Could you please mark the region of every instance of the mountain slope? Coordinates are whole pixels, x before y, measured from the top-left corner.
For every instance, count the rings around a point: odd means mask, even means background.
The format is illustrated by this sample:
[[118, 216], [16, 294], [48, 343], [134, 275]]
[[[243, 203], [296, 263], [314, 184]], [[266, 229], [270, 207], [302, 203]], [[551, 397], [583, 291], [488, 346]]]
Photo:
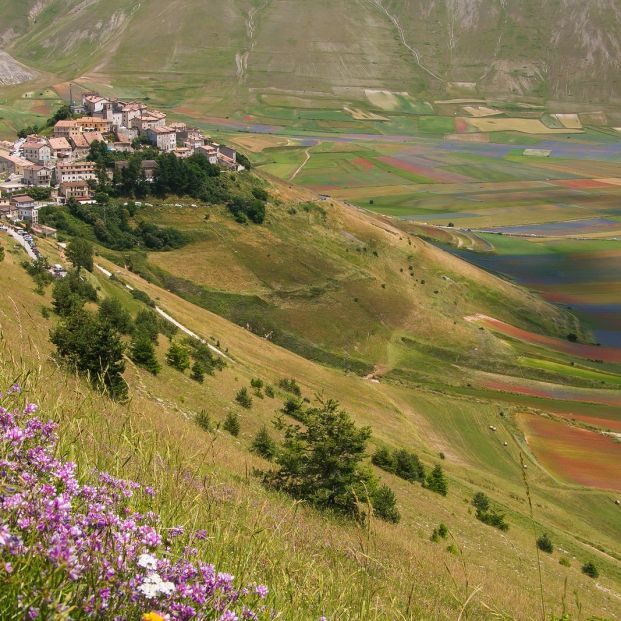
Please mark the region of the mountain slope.
[[533, 95], [551, 99], [584, 102], [613, 102], [620, 94], [621, 9], [615, 0], [560, 0], [552, 4], [528, 0], [508, 3], [503, 0], [345, 0], [309, 3], [302, 0], [236, 0], [232, 2], [115, 0], [111, 1], [3, 0], [0, 4], [0, 41], [4, 41], [8, 52], [26, 64], [73, 79], [85, 74], [99, 83], [164, 92], [177, 103], [186, 99], [243, 104], [254, 102], [254, 93], [280, 89], [292, 93], [312, 92], [363, 100], [365, 88], [443, 94], [452, 92], [513, 97]]
[[[499, 418], [499, 403], [444, 393], [431, 386], [414, 387], [398, 381], [374, 382], [309, 361], [185, 300], [98, 256], [97, 262], [149, 296], [185, 326], [225, 348], [230, 359], [226, 368], [200, 385], [166, 365], [157, 378], [129, 364], [130, 405], [118, 406], [92, 393], [83, 382], [66, 375], [52, 360], [48, 332], [58, 318], [41, 316], [39, 306], [50, 304], [49, 291], [42, 297], [33, 291], [33, 283], [21, 266], [22, 254], [1, 238], [7, 252], [1, 273], [0, 323], [3, 347], [0, 368], [3, 386], [20, 376], [29, 393], [61, 424], [62, 452], [79, 462], [83, 474], [95, 468], [153, 485], [161, 492], [157, 507], [166, 523], [184, 521], [207, 529], [209, 545], [200, 554], [245, 578], [265, 581], [273, 589], [273, 606], [294, 621], [325, 616], [331, 619], [455, 619], [475, 584], [479, 588], [462, 619], [535, 618], [539, 606], [532, 534], [521, 480], [520, 451], [527, 450], [511, 418]], [[247, 450], [252, 437], [262, 424], [269, 424], [286, 393], [278, 392], [277, 399], [256, 399], [250, 412], [235, 405], [234, 394], [256, 376], [274, 385], [283, 377], [296, 377], [309, 399], [317, 392], [340, 399], [359, 424], [371, 424], [376, 444], [415, 449], [426, 464], [433, 465], [440, 450], [445, 453], [444, 465], [451, 480], [447, 499], [378, 471], [396, 492], [403, 517], [398, 527], [374, 522], [368, 532], [292, 503], [285, 497], [265, 491], [249, 472], [268, 465]], [[546, 606], [559, 612], [565, 576], [579, 592], [582, 609], [604, 617], [619, 610], [614, 595], [619, 589], [617, 510], [608, 493], [560, 485], [526, 452], [537, 520], [572, 559], [573, 567], [559, 571], [558, 556], [543, 559]], [[482, 488], [505, 510], [512, 529], [505, 535], [476, 521], [464, 500]], [[201, 431], [193, 421], [199, 411], [207, 411], [218, 424], [230, 410], [239, 412], [243, 431], [239, 439]], [[124, 287], [97, 270], [89, 277], [103, 296], [114, 296], [135, 313], [137, 304]], [[439, 522], [447, 523], [461, 552], [458, 557], [428, 539]], [[579, 560], [593, 557], [602, 569], [601, 591], [579, 572]], [[39, 244], [51, 261], [62, 260], [53, 241]], [[353, 212], [345, 230], [356, 225], [364, 230], [371, 222]], [[162, 361], [169, 341], [161, 335], [158, 356]], [[489, 424], [498, 426], [499, 437], [489, 433]], [[204, 261], [204, 272], [220, 269]], [[252, 234], [238, 227], [240, 237]]]

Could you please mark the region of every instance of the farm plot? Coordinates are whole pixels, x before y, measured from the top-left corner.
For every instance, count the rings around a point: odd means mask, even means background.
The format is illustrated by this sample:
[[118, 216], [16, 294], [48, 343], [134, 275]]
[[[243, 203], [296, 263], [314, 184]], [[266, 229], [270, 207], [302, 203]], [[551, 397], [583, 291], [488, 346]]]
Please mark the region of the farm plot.
[[591, 487], [621, 491], [621, 478], [618, 473], [621, 466], [621, 443], [614, 437], [572, 426], [546, 418], [523, 414], [519, 419], [524, 431], [527, 443], [539, 461], [555, 476], [567, 482]]
[[541, 135], [550, 134], [560, 134], [581, 133], [581, 129], [557, 128], [551, 128], [547, 126], [539, 119], [516, 118], [502, 118], [482, 117], [478, 118], [466, 117], [462, 117], [467, 125], [477, 131], [485, 132], [512, 131], [529, 134]]

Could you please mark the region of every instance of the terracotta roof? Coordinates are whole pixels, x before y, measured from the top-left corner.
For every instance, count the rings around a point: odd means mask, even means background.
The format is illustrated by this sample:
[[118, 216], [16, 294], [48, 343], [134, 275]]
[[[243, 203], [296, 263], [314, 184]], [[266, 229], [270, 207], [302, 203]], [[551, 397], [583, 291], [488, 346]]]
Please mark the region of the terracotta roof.
[[169, 127], [165, 126], [157, 126], [159, 127], [154, 127], [147, 130], [158, 134], [167, 134], [176, 133], [175, 130]]
[[74, 120], [59, 120], [55, 125], [55, 127], [77, 127], [77, 122]]
[[30, 166], [31, 162], [17, 156], [10, 155], [10, 152], [0, 151], [0, 157], [4, 160], [9, 161], [19, 166]]
[[13, 196], [11, 200], [16, 203], [20, 204], [21, 203], [25, 203], [34, 202], [33, 198], [27, 195], [20, 195], [16, 196]]
[[75, 148], [89, 148], [89, 143], [85, 137], [84, 133], [76, 133], [78, 134], [71, 135], [70, 138]]
[[61, 137], [59, 138], [50, 138], [49, 141], [50, 147], [55, 150], [71, 149], [71, 146], [65, 137]]
[[87, 182], [82, 180], [83, 181], [80, 181], [64, 182], [60, 184], [61, 189], [70, 188], [77, 188], [88, 187], [88, 183]]
[[87, 142], [89, 146], [95, 141], [99, 141], [103, 142], [104, 140], [103, 136], [102, 135], [99, 131], [96, 131], [92, 132], [85, 132], [84, 137]]
[[22, 149], [37, 149], [37, 150], [42, 148], [48, 146], [46, 143], [42, 142], [27, 142], [23, 144]]

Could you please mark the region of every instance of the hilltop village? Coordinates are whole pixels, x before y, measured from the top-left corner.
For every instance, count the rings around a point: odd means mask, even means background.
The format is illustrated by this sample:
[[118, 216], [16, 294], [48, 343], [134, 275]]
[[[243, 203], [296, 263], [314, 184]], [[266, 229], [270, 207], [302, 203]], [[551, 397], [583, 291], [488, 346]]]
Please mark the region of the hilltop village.
[[[11, 221], [23, 221], [32, 226], [38, 226], [38, 209], [47, 204], [63, 204], [72, 199], [83, 204], [95, 203], [94, 194], [98, 179], [97, 165], [90, 157], [95, 144], [114, 156], [114, 172], [120, 172], [128, 166], [128, 160], [134, 152], [149, 147], [159, 153], [171, 154], [180, 159], [185, 159], [197, 154], [203, 155], [209, 163], [233, 172], [244, 170], [234, 149], [217, 143], [197, 129], [180, 122], [168, 122], [166, 113], [148, 107], [145, 103], [104, 97], [94, 92], [84, 92], [80, 104], [72, 103], [68, 117], [56, 121], [51, 128], [50, 135], [32, 133], [19, 138], [14, 142], [0, 141], [0, 215]], [[153, 182], [157, 168], [156, 159], [143, 159], [140, 164], [142, 178], [148, 183]], [[111, 182], [114, 173], [108, 172]]]

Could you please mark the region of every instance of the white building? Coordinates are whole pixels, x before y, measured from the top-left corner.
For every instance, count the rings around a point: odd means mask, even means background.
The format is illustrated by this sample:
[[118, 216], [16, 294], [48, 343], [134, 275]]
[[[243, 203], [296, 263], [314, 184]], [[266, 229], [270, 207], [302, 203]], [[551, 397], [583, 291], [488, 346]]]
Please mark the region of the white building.
[[149, 141], [161, 151], [168, 152], [175, 150], [177, 146], [177, 135], [175, 130], [166, 126], [156, 126], [151, 128], [147, 129], [146, 134]]

